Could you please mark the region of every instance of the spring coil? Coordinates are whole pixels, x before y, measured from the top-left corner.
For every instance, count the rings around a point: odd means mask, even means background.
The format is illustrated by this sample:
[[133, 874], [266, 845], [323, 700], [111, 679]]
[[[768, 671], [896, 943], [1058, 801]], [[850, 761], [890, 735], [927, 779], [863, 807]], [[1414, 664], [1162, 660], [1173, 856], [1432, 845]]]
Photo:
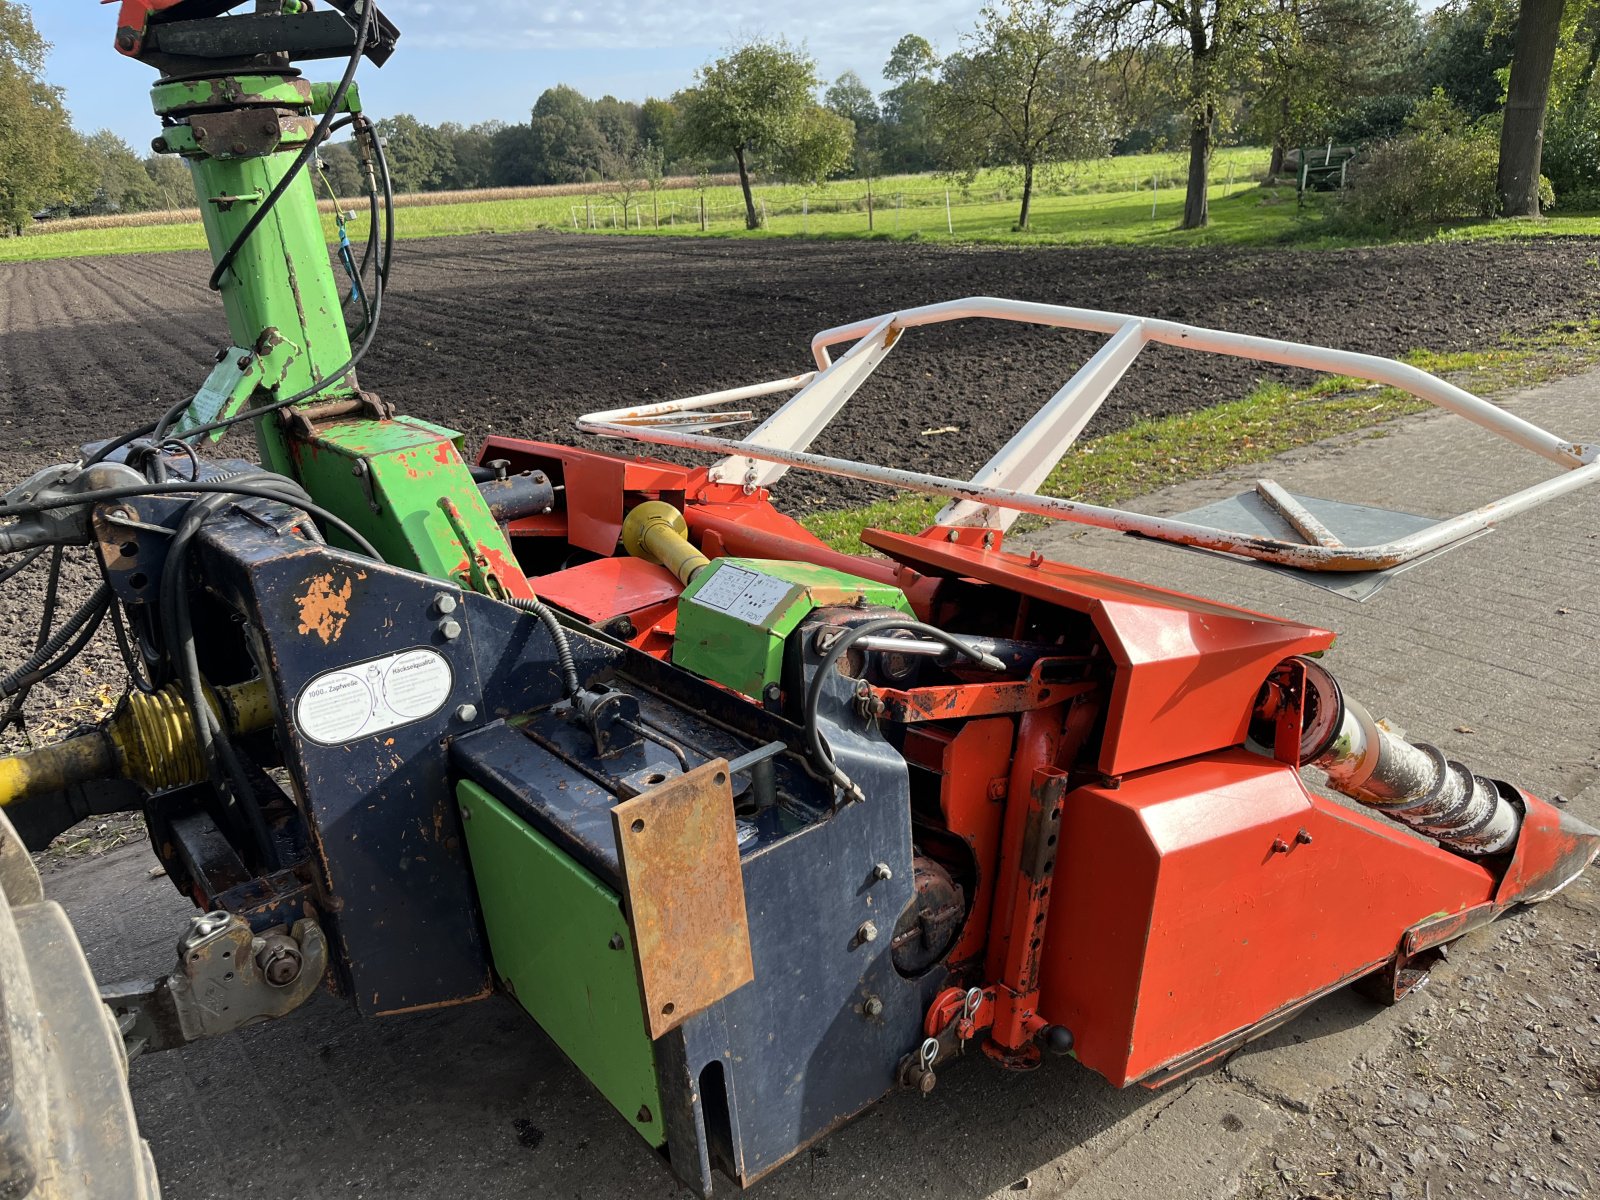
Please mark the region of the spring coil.
[[153, 792], [198, 783], [207, 778], [208, 773], [199, 750], [192, 711], [178, 684], [171, 684], [153, 693], [131, 692], [115, 723], [115, 736], [123, 757], [125, 773]]

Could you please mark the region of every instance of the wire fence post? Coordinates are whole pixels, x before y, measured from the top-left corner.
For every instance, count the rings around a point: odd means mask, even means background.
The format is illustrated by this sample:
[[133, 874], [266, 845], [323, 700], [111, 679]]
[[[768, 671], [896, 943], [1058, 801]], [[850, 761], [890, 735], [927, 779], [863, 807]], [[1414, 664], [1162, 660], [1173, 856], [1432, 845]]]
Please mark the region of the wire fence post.
[[1157, 212], [1158, 184], [1158, 177], [1156, 173], [1152, 173], [1152, 206], [1151, 221], [1156, 220]]
[[870, 176], [867, 180], [866, 201], [867, 221], [869, 233], [874, 229], [874, 219], [872, 185]]
[[592, 231], [595, 227], [593, 197], [586, 198], [587, 218], [587, 228]]
[[569, 206], [572, 224], [575, 231], [579, 231], [580, 227], [577, 212], [577, 206]]
[[700, 214], [700, 227], [702, 232], [707, 231], [707, 222], [705, 198], [703, 193], [699, 196]]
[[944, 194], [947, 222], [947, 233], [953, 237], [953, 223], [951, 211], [951, 205], [949, 189], [945, 188]]
[[660, 228], [659, 194], [653, 190], [652, 194], [653, 214], [653, 224], [656, 229]]

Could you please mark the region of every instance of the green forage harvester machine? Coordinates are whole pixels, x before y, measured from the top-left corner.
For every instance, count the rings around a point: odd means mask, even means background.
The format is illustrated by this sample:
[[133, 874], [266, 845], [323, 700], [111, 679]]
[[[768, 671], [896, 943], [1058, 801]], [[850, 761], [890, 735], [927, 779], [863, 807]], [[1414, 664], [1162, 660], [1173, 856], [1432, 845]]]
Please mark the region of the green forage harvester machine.
[[[148, 1199], [159, 1190], [126, 1090], [127, 1061], [288, 1015], [322, 991], [375, 1018], [490, 1000], [520, 1006], [615, 1111], [616, 1130], [698, 1194], [758, 1180], [890, 1092], [932, 1090], [963, 1053], [1018, 1072], [1065, 1055], [1115, 1085], [1165, 1086], [1353, 982], [1390, 1004], [1416, 988], [1449, 941], [1568, 884], [1597, 856], [1600, 833], [1514, 783], [1479, 773], [1372, 716], [1329, 670], [1330, 631], [1007, 548], [1020, 513], [1128, 532], [1267, 566], [1359, 599], [1394, 574], [1600, 475], [1596, 446], [1551, 433], [1420, 371], [1386, 359], [1118, 314], [976, 296], [883, 314], [817, 334], [805, 373], [681, 400], [582, 414], [584, 433], [670, 448], [668, 458], [490, 436], [469, 460], [464, 434], [398, 414], [357, 375], [380, 330], [393, 252], [393, 196], [382, 140], [360, 106], [356, 68], [391, 57], [399, 31], [366, 0], [122, 0], [115, 49], [155, 70], [156, 148], [191, 167], [231, 337], [191, 399], [15, 484], [0, 501], [0, 580], [44, 578], [45, 618], [35, 649], [0, 677], [10, 717], [96, 636], [121, 648], [127, 690], [105, 722], [0, 761], [0, 1190], [6, 1197]], [[1550, 478], [1444, 521], [1294, 495], [1275, 483], [1185, 516], [1162, 518], [1039, 494], [1045, 478], [1145, 346], [1155, 343], [1367, 378], [1411, 391], [1547, 461]], [[910, 331], [957, 319], [1100, 332], [1105, 342], [971, 480], [827, 457], [809, 447]], [[132, 982], [95, 982], [62, 910], [45, 899], [28, 853], [90, 815], [139, 811], [165, 874], [198, 911], [175, 935], [178, 954]], [[859, 556], [831, 550], [771, 502], [791, 469], [943, 496], [948, 504], [921, 535], [868, 530]], [[315, 197], [318, 146], [346, 130], [361, 160], [370, 216], [363, 245], [327, 237]], [[86, 598], [59, 594], [64, 555], [92, 560], [100, 582]], [[328, 59], [343, 68], [335, 83], [310, 82], [297, 64]]]

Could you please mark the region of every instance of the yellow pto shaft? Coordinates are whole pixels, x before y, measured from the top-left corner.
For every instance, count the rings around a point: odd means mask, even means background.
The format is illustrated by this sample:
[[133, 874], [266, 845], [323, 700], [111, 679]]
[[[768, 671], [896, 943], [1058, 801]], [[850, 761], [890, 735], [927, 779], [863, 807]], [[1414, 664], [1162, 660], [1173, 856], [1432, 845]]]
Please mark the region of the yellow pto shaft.
[[[48, 746], [0, 759], [0, 806], [63, 790], [69, 786], [112, 777], [125, 777], [154, 792], [201, 782], [208, 773], [197, 742], [192, 709], [176, 683], [153, 693], [131, 692], [124, 700], [115, 715], [97, 730]], [[218, 688], [208, 694], [214, 711], [233, 733], [250, 733], [271, 725], [272, 712], [265, 683], [259, 680]]]
[[662, 501], [648, 501], [634, 507], [624, 520], [622, 531], [623, 546], [630, 555], [666, 567], [686, 586], [703, 567], [709, 566], [709, 560], [687, 539], [687, 524], [682, 514], [670, 504]]

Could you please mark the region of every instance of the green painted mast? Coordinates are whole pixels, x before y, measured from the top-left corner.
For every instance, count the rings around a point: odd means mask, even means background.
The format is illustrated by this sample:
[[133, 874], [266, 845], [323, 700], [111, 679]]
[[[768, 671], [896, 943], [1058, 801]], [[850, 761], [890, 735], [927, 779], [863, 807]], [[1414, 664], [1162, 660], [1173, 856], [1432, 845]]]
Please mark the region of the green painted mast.
[[[335, 0], [314, 10], [297, 0], [258, 0], [254, 13], [229, 17], [225, 0], [132, 0], [124, 6], [117, 49], [163, 71], [151, 99], [164, 127], [153, 148], [183, 157], [191, 170], [232, 341], [173, 432], [194, 441], [202, 428], [251, 407], [294, 404], [254, 418], [260, 462], [266, 468], [297, 479], [318, 502], [353, 525], [392, 563], [494, 595], [533, 595], [462, 456], [463, 435], [413, 418], [395, 417], [379, 398], [359, 387], [345, 307], [314, 190], [314, 159], [301, 160], [333, 107], [356, 118], [361, 107], [355, 87], [310, 83], [290, 63], [294, 57], [346, 56], [353, 66], [360, 28], [371, 30], [364, 52], [381, 64], [398, 34], [367, 0]], [[356, 279], [349, 300], [362, 299], [369, 324], [381, 315], [382, 282]], [[369, 126], [361, 126], [369, 186], [377, 193], [382, 153]]]

